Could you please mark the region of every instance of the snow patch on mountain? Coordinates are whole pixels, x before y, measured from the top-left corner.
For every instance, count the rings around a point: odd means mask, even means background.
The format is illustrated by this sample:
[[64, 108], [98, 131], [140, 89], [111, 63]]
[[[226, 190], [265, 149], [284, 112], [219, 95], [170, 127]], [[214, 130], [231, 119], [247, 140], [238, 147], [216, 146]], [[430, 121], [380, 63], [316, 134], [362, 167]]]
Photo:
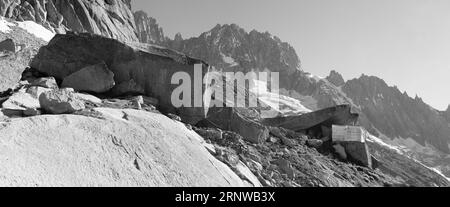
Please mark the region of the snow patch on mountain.
[[17, 22], [18, 26], [19, 27], [36, 36], [37, 37], [42, 39], [48, 42], [55, 36], [55, 34], [41, 25], [38, 24], [32, 21], [25, 21], [23, 22]]

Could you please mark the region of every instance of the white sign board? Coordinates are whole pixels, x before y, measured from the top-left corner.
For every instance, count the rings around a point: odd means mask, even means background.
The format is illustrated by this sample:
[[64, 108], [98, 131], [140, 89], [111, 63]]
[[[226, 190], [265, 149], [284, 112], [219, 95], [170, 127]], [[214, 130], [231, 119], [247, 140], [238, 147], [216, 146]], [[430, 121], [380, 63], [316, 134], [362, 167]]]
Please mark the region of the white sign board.
[[333, 125], [332, 128], [332, 138], [333, 142], [360, 142], [365, 143], [368, 133], [364, 128], [356, 126], [341, 126]]

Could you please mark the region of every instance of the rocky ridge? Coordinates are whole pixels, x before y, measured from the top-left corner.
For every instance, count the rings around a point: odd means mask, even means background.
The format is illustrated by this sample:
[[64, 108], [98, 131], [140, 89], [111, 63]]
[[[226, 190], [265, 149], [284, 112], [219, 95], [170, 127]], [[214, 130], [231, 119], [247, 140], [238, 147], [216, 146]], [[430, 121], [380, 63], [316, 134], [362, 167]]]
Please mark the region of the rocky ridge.
[[72, 0], [68, 1], [52, 0], [5, 0], [0, 2], [0, 16], [20, 21], [33, 21], [44, 26], [56, 33], [64, 33], [68, 31], [85, 32], [102, 35], [109, 37], [126, 41], [138, 41], [134, 19], [131, 9], [131, 0]]

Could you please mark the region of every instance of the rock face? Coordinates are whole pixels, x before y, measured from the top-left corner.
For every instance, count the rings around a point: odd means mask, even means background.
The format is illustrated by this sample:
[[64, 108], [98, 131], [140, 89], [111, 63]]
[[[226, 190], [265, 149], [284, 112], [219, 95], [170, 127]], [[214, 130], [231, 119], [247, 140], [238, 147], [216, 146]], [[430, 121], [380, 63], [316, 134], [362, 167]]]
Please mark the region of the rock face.
[[65, 88], [65, 89], [54, 90], [46, 92], [40, 95], [39, 100], [40, 106], [45, 112], [53, 114], [70, 114], [76, 111], [81, 110], [85, 108], [84, 102], [77, 96], [75, 94], [72, 89]]
[[99, 64], [88, 66], [64, 78], [62, 83], [62, 87], [72, 88], [78, 91], [82, 91], [98, 93], [103, 93], [109, 91], [115, 84], [114, 79], [114, 75], [108, 68], [105, 63], [99, 63]]
[[[66, 115], [39, 116], [12, 120], [6, 127], [0, 127], [0, 140], [1, 144], [0, 159], [2, 166], [0, 170], [0, 186], [131, 186], [154, 187], [162, 186], [177, 187], [208, 187], [249, 186], [248, 182], [242, 180], [227, 166], [213, 157], [204, 146], [204, 140], [194, 132], [187, 129], [183, 124], [175, 122], [162, 115], [143, 111], [99, 108], [95, 110], [105, 118], [100, 119], [82, 116]], [[123, 119], [124, 114], [128, 115], [127, 120]]]
[[183, 54], [164, 48], [143, 44], [138, 44], [128, 45], [119, 41], [92, 34], [75, 34], [71, 33], [66, 35], [56, 35], [54, 39], [46, 46], [42, 47], [37, 55], [31, 63], [31, 67], [36, 69], [41, 72], [53, 76], [58, 80], [62, 80], [73, 73], [79, 71], [85, 67], [101, 62], [105, 63], [110, 71], [114, 73], [114, 80], [117, 86], [128, 83], [132, 80], [136, 82], [136, 86], [144, 89], [145, 95], [159, 99], [159, 105], [162, 111], [173, 113], [178, 112], [182, 118], [191, 118], [186, 122], [194, 122], [204, 118], [204, 110], [201, 108], [193, 108], [189, 107], [185, 108], [177, 109], [173, 106], [171, 99], [172, 91], [179, 85], [172, 85], [171, 80], [174, 73], [181, 72], [186, 72], [190, 77], [194, 77], [194, 64], [203, 64], [203, 69], [202, 78], [207, 71], [207, 65], [200, 60], [191, 58]]
[[58, 33], [63, 33], [67, 31], [87, 32], [106, 36], [126, 41], [138, 41], [135, 31], [135, 27], [131, 10], [130, 0], [70, 0], [66, 1], [54, 0], [4, 0], [0, 2], [0, 16], [2, 16], [20, 21], [28, 20], [37, 22], [49, 29], [53, 29]]
[[23, 92], [19, 92], [8, 98], [2, 105], [3, 108], [9, 110], [24, 111], [29, 108], [40, 108], [40, 105], [38, 99], [34, 97], [30, 94]]
[[136, 27], [137, 35], [139, 39], [140, 42], [144, 43], [148, 43], [161, 45], [165, 45], [166, 43], [166, 38], [164, 35], [163, 29], [158, 25], [156, 19], [153, 18], [148, 16], [146, 12], [140, 11], [138, 11], [134, 13], [134, 18]]

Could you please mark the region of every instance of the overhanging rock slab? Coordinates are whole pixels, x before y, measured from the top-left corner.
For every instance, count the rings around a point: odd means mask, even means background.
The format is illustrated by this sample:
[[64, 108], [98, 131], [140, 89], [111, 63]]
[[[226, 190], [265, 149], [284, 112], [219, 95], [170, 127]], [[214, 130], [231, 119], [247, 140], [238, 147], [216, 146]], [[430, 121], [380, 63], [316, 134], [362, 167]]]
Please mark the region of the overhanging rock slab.
[[279, 127], [295, 131], [300, 131], [309, 129], [314, 127], [321, 126], [325, 126], [330, 127], [333, 125], [351, 125], [355, 124], [359, 116], [359, 115], [351, 112], [351, 105], [340, 105], [334, 107], [328, 108], [321, 110], [305, 114], [299, 116], [281, 117], [265, 119], [264, 118], [263, 123], [270, 126]]

